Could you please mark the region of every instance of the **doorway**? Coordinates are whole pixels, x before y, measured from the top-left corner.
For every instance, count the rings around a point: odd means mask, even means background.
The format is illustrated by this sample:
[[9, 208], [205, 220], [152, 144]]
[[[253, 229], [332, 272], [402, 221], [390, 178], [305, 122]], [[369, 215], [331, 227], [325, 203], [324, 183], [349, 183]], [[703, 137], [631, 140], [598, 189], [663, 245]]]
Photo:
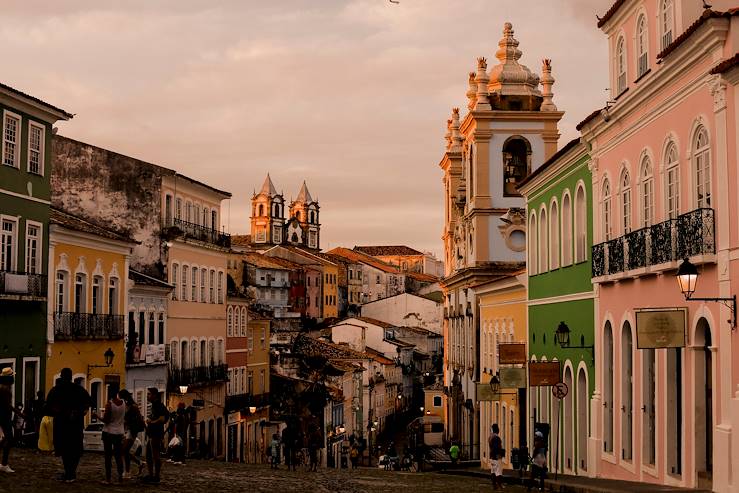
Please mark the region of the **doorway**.
[[586, 374], [586, 370], [581, 367], [578, 372], [577, 387], [577, 445], [578, 466], [581, 471], [587, 471], [587, 443], [589, 432], [588, 407], [588, 400], [589, 392]]
[[701, 486], [710, 485], [712, 481], [713, 427], [713, 392], [712, 379], [713, 373], [712, 339], [710, 327], [706, 319], [702, 317], [697, 323], [694, 341], [695, 379], [695, 457], [697, 477]]
[[564, 374], [564, 382], [567, 387], [568, 392], [564, 399], [563, 405], [564, 409], [564, 432], [561, 438], [564, 443], [564, 465], [566, 471], [574, 471], [573, 448], [573, 439], [574, 435], [573, 424], [573, 401], [572, 394], [574, 389], [573, 382], [572, 370], [570, 366], [566, 366]]

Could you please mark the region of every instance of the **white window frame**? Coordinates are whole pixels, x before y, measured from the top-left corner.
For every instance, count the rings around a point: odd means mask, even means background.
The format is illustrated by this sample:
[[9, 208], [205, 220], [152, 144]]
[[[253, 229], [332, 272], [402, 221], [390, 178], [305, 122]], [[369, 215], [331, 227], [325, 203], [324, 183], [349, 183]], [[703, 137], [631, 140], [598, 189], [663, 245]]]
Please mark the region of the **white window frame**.
[[559, 205], [556, 197], [553, 197], [550, 203], [549, 212], [549, 264], [551, 271], [560, 268], [560, 257], [561, 253], [560, 242], [560, 214]]
[[539, 273], [538, 265], [539, 261], [539, 256], [538, 249], [539, 251], [538, 236], [538, 223], [536, 211], [532, 211], [529, 218], [529, 223], [528, 227], [529, 231], [528, 239], [529, 243], [529, 269], [530, 275], [535, 275]]
[[[92, 275], [91, 294], [91, 313], [98, 314], [102, 314], [104, 310], [104, 305], [103, 300], [107, 292], [103, 276], [98, 275]], [[96, 286], [97, 288], [97, 294], [96, 291]]]
[[[676, 219], [680, 213], [680, 169], [679, 164], [680, 160], [678, 147], [671, 138], [666, 145], [663, 159], [665, 174], [665, 219]], [[674, 156], [671, 156], [672, 151], [674, 151]]]
[[612, 191], [609, 178], [607, 176], [603, 181], [601, 185], [602, 200], [601, 205], [601, 216], [603, 228], [602, 235], [603, 241], [609, 241], [612, 237], [613, 233], [612, 214]]
[[[702, 123], [696, 126], [691, 142], [692, 167], [694, 183], [693, 194], [696, 208], [708, 208], [712, 207], [712, 182], [711, 141], [707, 126]], [[706, 144], [698, 149], [697, 142], [701, 133], [705, 133], [706, 139]], [[699, 195], [699, 190], [703, 190], [702, 199]], [[704, 158], [705, 162], [699, 163], [699, 158]]]
[[[3, 110], [2, 133], [2, 154], [0, 157], [3, 165], [20, 169], [20, 156], [21, 146], [22, 124], [22, 116], [9, 110]], [[6, 124], [8, 116], [9, 117], [16, 119], [18, 123], [17, 124], [14, 157], [13, 155], [14, 164], [10, 165], [5, 163], [6, 143], [7, 145], [6, 132]]]
[[615, 88], [616, 86], [615, 96], [617, 96], [624, 92], [628, 86], [627, 77], [628, 77], [627, 60], [627, 50], [625, 37], [621, 34], [617, 37], [614, 51], [615, 55], [614, 58]]
[[[29, 120], [28, 125], [27, 150], [27, 172], [33, 174], [44, 176], [45, 170], [45, 136], [46, 128], [45, 126], [34, 121]], [[32, 150], [31, 145], [32, 129], [34, 128], [40, 130], [39, 155], [39, 170], [36, 172], [31, 170], [31, 158]]]
[[573, 241], [573, 202], [569, 190], [565, 190], [562, 196], [561, 208], [560, 213], [562, 252], [561, 266], [566, 266], [571, 265], [573, 261], [573, 250], [574, 246]]
[[[654, 166], [651, 158], [648, 154], [644, 154], [640, 161], [640, 189], [641, 227], [648, 227], [655, 223], [654, 171]], [[648, 174], [645, 174], [645, 167], [649, 166]]]
[[[587, 216], [588, 212], [587, 201], [587, 192], [583, 183], [581, 181], [576, 187], [573, 204], [574, 230], [573, 240], [574, 238], [574, 249], [575, 251], [574, 262], [577, 263], [585, 262], [588, 258], [587, 247], [587, 227], [588, 221]], [[582, 204], [579, 205], [578, 198], [580, 191], [582, 191]], [[580, 210], [583, 217], [579, 218]]]
[[[108, 314], [114, 315], [118, 315], [120, 310], [120, 293], [119, 289], [120, 287], [119, 278], [115, 276], [110, 276], [107, 283], [106, 298], [108, 302]], [[113, 296], [111, 296], [111, 292], [113, 292]]]
[[636, 60], [637, 70], [637, 78], [643, 76], [649, 69], [649, 39], [647, 18], [645, 14], [641, 13], [637, 19], [636, 30], [636, 48], [637, 56]]
[[172, 300], [177, 301], [179, 297], [178, 288], [179, 290], [178, 276], [180, 275], [179, 264], [173, 261], [171, 271], [171, 278], [170, 282], [174, 288], [172, 291]]
[[659, 17], [659, 21], [661, 32], [661, 50], [663, 50], [675, 40], [673, 35], [675, 27], [674, 17], [674, 4], [673, 0], [663, 0], [660, 2]]
[[[43, 224], [38, 222], [26, 219], [26, 224], [25, 241], [26, 245], [25, 252], [25, 271], [28, 275], [34, 273], [39, 274], [43, 272], [43, 251], [44, 253], [43, 242], [44, 236]], [[31, 267], [29, 254], [30, 250], [29, 242], [32, 237], [29, 233], [30, 227], [37, 227], [39, 233], [37, 237], [35, 237], [37, 242], [36, 251], [36, 259], [34, 267], [34, 272], [31, 272]]]
[[227, 311], [227, 337], [233, 337], [233, 317], [234, 311], [232, 306], [228, 306]]
[[631, 184], [630, 174], [627, 169], [623, 169], [619, 179], [619, 202], [621, 207], [620, 214], [622, 232], [624, 235], [632, 231], [632, 207]]
[[549, 228], [548, 219], [548, 215], [546, 210], [546, 206], [542, 205], [539, 212], [538, 236], [539, 244], [539, 261], [538, 259], [539, 266], [538, 273], [544, 273], [549, 271], [549, 256], [548, 247], [549, 239], [548, 226]]
[[190, 288], [189, 284], [190, 280], [190, 266], [187, 264], [183, 264], [181, 267], [181, 282], [180, 291], [181, 301], [188, 301], [189, 294]]
[[190, 301], [194, 302], [198, 302], [198, 286], [197, 282], [198, 278], [199, 268], [198, 266], [192, 265], [190, 271], [191, 269], [190, 278], [190, 294], [191, 298]]
[[[11, 256], [9, 264], [5, 266], [5, 271], [17, 271], [18, 251], [18, 238], [19, 218], [18, 216], [0, 215], [0, 236], [4, 236], [5, 234], [2, 229], [2, 224], [7, 221], [13, 224], [12, 234], [8, 235], [11, 239]], [[0, 255], [2, 255], [1, 251]], [[2, 269], [1, 265], [0, 269]]]
[[[70, 294], [69, 291], [70, 287], [69, 286], [70, 273], [65, 270], [59, 269], [55, 271], [55, 278], [54, 304], [53, 304], [55, 313], [62, 313], [68, 311], [69, 307]], [[59, 294], [60, 296], [59, 288], [60, 284], [62, 287], [61, 300], [62, 310], [58, 312], [59, 304]], [[63, 277], [63, 279], [59, 279], [60, 273]]]

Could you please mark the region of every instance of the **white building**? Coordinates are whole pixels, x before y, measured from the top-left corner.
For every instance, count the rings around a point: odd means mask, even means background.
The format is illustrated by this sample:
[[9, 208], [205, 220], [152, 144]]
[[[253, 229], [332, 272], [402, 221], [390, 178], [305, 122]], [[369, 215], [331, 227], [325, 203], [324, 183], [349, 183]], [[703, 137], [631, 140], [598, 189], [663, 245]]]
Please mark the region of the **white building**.
[[397, 326], [420, 327], [438, 334], [442, 333], [443, 304], [430, 298], [409, 293], [403, 293], [367, 303], [361, 306], [362, 316], [384, 321]]

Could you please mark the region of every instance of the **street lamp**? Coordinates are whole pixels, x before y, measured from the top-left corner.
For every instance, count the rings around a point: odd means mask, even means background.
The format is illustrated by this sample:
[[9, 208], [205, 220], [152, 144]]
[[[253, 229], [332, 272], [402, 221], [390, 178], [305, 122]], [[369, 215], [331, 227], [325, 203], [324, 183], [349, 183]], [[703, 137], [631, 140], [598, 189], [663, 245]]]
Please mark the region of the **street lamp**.
[[498, 394], [500, 391], [500, 381], [498, 376], [494, 375], [490, 381], [490, 385], [491, 389], [494, 394]]
[[250, 413], [253, 414], [256, 412], [257, 408], [256, 406], [249, 406], [249, 408], [248, 408]]
[[420, 408], [420, 412], [423, 414], [425, 409], [424, 406], [421, 406]]
[[110, 347], [103, 353], [105, 364], [103, 365], [95, 365], [87, 364], [87, 371], [88, 381], [91, 377], [91, 372], [93, 368], [106, 368], [111, 367], [114, 359], [115, 354]]
[[188, 389], [188, 385], [180, 385], [179, 388], [180, 394], [184, 395], [185, 394], [187, 393]]
[[684, 296], [686, 301], [702, 301], [717, 302], [721, 303], [729, 308], [731, 312], [731, 318], [728, 322], [731, 324], [732, 330], [737, 327], [736, 314], [736, 295], [722, 298], [717, 297], [713, 298], [696, 298], [692, 296], [696, 289], [699, 275], [697, 267], [691, 263], [686, 257], [679, 266], [676, 276], [681, 291]]
[[594, 345], [586, 345], [582, 344], [577, 346], [570, 345], [570, 329], [567, 324], [563, 321], [561, 321], [558, 326], [555, 332], [555, 339], [562, 349], [587, 349], [591, 351], [593, 364], [595, 359], [595, 354]]

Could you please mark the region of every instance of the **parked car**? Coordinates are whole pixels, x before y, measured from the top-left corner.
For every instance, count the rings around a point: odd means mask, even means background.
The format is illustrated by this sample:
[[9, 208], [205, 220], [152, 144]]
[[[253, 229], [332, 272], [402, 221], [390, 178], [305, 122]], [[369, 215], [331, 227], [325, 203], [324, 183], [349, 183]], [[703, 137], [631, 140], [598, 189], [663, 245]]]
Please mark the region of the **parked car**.
[[86, 426], [83, 435], [83, 447], [85, 451], [104, 451], [104, 448], [102, 440], [102, 431], [104, 424], [101, 422], [93, 422]]

